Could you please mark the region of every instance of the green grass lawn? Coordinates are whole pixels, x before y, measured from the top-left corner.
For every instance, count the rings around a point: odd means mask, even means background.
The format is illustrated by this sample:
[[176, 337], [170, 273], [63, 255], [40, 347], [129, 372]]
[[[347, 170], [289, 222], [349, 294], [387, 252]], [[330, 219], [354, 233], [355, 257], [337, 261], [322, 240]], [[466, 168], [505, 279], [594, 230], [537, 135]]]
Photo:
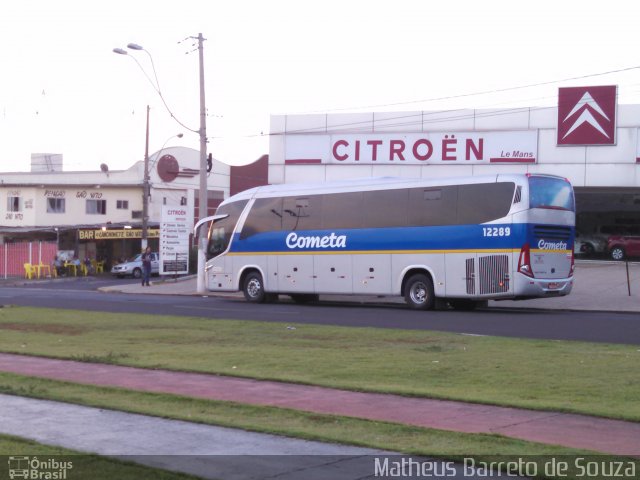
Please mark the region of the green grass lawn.
[[[512, 461], [537, 462], [539, 472], [544, 472], [544, 466], [556, 462], [572, 462], [579, 458], [612, 464], [622, 462], [626, 469], [634, 461], [634, 471], [640, 471], [640, 462], [623, 458], [598, 455], [585, 451], [518, 440], [490, 434], [464, 434], [383, 422], [310, 413], [280, 408], [262, 407], [160, 394], [130, 391], [124, 389], [90, 386], [0, 373], [0, 392], [38, 398], [44, 398], [206, 424], [218, 425], [305, 439], [362, 446], [416, 456], [444, 459], [464, 463], [472, 459], [478, 462], [503, 462]], [[155, 475], [153, 469], [139, 468], [91, 455], [70, 458], [80, 466], [71, 478], [166, 478], [183, 478], [167, 472], [165, 476]], [[31, 442], [0, 435], [0, 455], [38, 455], [40, 459], [46, 455], [64, 456], [73, 453], [61, 448], [45, 446]], [[574, 470], [560, 477], [564, 480], [583, 478]], [[596, 475], [588, 477], [594, 480], [603, 480], [607, 477]], [[92, 475], [77, 476], [81, 470]]]
[[324, 326], [145, 315], [103, 313], [17, 307], [0, 309], [0, 351], [144, 367], [203, 372], [319, 385], [356, 390], [383, 392], [541, 409], [566, 411], [640, 421], [640, 383], [636, 380], [640, 365], [640, 350], [635, 346], [469, 336], [436, 332]]
[[497, 455], [572, 455], [589, 453], [580, 450], [525, 441], [489, 434], [465, 434], [384, 422], [306, 412], [283, 408], [256, 406], [220, 401], [183, 397], [175, 395], [139, 392], [119, 388], [91, 386], [29, 377], [0, 372], [0, 392], [35, 398], [43, 398], [97, 407], [216, 425], [319, 441], [347, 444], [413, 454], [458, 459], [468, 456], [483, 457]]

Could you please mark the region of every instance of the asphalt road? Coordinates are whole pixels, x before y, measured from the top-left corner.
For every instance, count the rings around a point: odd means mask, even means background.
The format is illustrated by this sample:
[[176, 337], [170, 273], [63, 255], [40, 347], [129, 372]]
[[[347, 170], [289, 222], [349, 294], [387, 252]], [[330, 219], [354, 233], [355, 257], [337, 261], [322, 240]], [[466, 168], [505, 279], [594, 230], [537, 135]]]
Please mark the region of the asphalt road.
[[71, 281], [0, 287], [0, 304], [125, 313], [141, 313], [228, 319], [245, 319], [261, 321], [334, 325], [358, 327], [394, 328], [410, 330], [432, 330], [477, 335], [487, 335], [539, 339], [571, 340], [640, 345], [640, 322], [636, 313], [581, 312], [523, 309], [489, 308], [472, 312], [446, 311], [421, 312], [409, 310], [401, 304], [385, 304], [365, 305], [346, 302], [322, 302], [310, 305], [301, 305], [285, 301], [279, 303], [257, 305], [233, 298], [210, 296], [138, 295], [97, 292], [97, 288], [116, 283], [137, 281], [102, 278], [84, 278]]

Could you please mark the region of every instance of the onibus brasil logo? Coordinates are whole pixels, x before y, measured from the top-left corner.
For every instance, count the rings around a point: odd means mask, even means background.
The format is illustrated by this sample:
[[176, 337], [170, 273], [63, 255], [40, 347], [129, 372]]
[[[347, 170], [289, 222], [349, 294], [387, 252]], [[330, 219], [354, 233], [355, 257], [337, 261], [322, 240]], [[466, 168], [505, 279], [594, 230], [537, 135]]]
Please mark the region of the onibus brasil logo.
[[67, 471], [73, 468], [72, 462], [68, 461], [61, 461], [51, 458], [41, 460], [36, 457], [20, 456], [11, 456], [8, 458], [9, 478], [13, 479], [54, 480], [62, 480], [67, 479]]

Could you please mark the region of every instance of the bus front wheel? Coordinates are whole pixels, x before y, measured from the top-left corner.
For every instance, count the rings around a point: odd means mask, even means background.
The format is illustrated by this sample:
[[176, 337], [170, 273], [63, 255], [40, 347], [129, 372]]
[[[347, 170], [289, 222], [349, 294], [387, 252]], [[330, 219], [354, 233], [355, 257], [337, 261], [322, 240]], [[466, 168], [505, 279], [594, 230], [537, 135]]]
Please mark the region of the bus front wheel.
[[407, 304], [411, 309], [420, 310], [430, 310], [434, 308], [435, 302], [435, 297], [433, 283], [431, 279], [426, 274], [415, 274], [408, 279], [405, 288], [405, 300]]
[[243, 293], [246, 300], [252, 303], [263, 303], [266, 298], [266, 294], [264, 290], [264, 283], [261, 274], [257, 272], [250, 272], [245, 278], [243, 286]]

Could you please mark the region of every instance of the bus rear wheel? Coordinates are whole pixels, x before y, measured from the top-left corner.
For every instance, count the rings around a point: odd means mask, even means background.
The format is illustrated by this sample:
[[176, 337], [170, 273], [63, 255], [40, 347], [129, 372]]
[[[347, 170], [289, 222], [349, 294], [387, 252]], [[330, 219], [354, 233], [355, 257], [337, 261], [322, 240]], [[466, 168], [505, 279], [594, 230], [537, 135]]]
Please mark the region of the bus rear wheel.
[[408, 279], [405, 288], [405, 300], [407, 304], [411, 309], [420, 310], [430, 310], [434, 308], [435, 302], [434, 286], [430, 277], [424, 274], [415, 274]]
[[264, 290], [264, 283], [261, 274], [257, 272], [250, 272], [245, 278], [243, 286], [243, 293], [246, 300], [252, 303], [263, 303], [266, 298], [266, 294]]

